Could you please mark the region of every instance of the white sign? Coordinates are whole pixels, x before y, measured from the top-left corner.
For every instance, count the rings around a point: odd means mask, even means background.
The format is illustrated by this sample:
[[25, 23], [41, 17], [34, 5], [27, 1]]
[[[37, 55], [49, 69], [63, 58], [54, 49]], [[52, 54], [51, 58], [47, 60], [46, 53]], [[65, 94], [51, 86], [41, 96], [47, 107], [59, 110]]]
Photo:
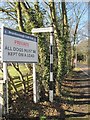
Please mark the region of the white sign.
[[46, 28], [34, 28], [32, 29], [32, 33], [39, 33], [42, 32], [40, 33], [45, 32], [53, 32], [53, 27], [50, 27]]
[[22, 62], [37, 63], [38, 61], [38, 48], [37, 37], [30, 35], [26, 33], [17, 31], [4, 27], [2, 27], [1, 36], [1, 61], [4, 62]]

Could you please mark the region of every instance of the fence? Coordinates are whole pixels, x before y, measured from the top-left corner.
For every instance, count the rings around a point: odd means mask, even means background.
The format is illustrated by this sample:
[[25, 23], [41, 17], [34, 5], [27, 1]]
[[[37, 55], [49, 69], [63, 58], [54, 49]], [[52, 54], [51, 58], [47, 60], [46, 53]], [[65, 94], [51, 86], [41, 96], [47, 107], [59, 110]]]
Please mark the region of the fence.
[[[16, 76], [14, 78], [12, 78], [11, 77], [9, 78], [9, 98], [11, 98], [13, 100], [13, 99], [16, 99], [17, 97], [20, 97], [22, 94], [30, 92], [33, 89], [33, 78], [32, 75], [29, 74], [23, 75], [23, 78], [25, 80], [25, 86], [24, 86], [23, 81], [21, 81], [19, 76]], [[24, 87], [25, 87], [25, 88]]]

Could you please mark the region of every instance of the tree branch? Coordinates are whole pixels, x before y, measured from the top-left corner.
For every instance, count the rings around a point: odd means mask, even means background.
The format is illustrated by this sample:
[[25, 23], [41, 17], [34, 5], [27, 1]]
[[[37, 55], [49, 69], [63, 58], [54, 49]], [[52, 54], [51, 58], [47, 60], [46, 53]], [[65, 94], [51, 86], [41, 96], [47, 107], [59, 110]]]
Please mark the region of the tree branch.
[[5, 13], [15, 20], [16, 21], [18, 20], [12, 15], [11, 11], [5, 10], [7, 9], [0, 8], [0, 11]]

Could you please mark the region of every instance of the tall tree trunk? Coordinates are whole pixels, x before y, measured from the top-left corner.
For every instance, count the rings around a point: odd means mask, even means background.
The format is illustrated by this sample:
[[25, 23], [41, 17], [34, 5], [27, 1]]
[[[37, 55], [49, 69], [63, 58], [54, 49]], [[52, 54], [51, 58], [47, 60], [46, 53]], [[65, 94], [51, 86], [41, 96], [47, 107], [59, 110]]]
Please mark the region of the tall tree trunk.
[[55, 50], [54, 59], [54, 65], [55, 69], [54, 67], [55, 79], [54, 77], [56, 84], [56, 95], [59, 96], [60, 94], [60, 81], [61, 67], [61, 54], [60, 56], [61, 52], [61, 47], [62, 49], [60, 38], [61, 40], [61, 34], [59, 29], [58, 28], [58, 24], [56, 19], [56, 15], [55, 6], [54, 0], [50, 0], [50, 4], [49, 5], [50, 7], [51, 21], [53, 23], [54, 29], [54, 38], [55, 36], [54, 43], [54, 52]]
[[63, 38], [62, 42], [63, 40], [62, 45], [62, 72], [63, 70], [62, 74], [63, 72], [62, 76], [64, 76], [67, 72], [68, 66], [67, 62], [68, 58], [67, 60], [68, 55], [67, 57], [68, 53], [67, 55], [68, 51], [69, 39], [68, 33], [69, 35], [68, 30], [69, 32], [68, 28], [67, 15], [66, 8], [65, 1], [61, 3], [62, 9], [63, 25], [63, 33], [62, 40]]
[[24, 31], [23, 23], [22, 18], [21, 7], [20, 2], [16, 2], [16, 6], [17, 10], [16, 8], [17, 12], [17, 16], [18, 26], [20, 31]]
[[25, 31], [31, 33], [31, 30], [35, 25], [36, 20], [35, 19], [33, 14], [32, 13], [32, 9], [29, 5], [29, 9], [28, 10], [27, 3], [23, 2], [20, 3], [22, 10], [22, 12], [25, 18], [24, 25], [25, 23]]
[[64, 70], [63, 75], [63, 76], [68, 72], [70, 71], [71, 67], [71, 45], [69, 37], [69, 29], [67, 15], [66, 6], [65, 2], [66, 1], [62, 2], [62, 9], [63, 23], [63, 34], [62, 39], [63, 37], [63, 44], [62, 42], [63, 46], [62, 48], [63, 48], [62, 54], [63, 52], [63, 63], [62, 66], [63, 64], [62, 68], [64, 68], [63, 72]]
[[[46, 40], [46, 35], [48, 35], [48, 33], [40, 33], [38, 34], [39, 42], [38, 40], [39, 55], [39, 64], [37, 66], [37, 72], [38, 76], [37, 74], [38, 83], [40, 88], [41, 94], [41, 95], [42, 100], [44, 95], [45, 97], [45, 91], [48, 92], [48, 88], [49, 74], [49, 42], [47, 38]], [[38, 0], [35, 0], [34, 6], [36, 18], [37, 24], [36, 23], [35, 27], [39, 27], [39, 28], [44, 26], [43, 23], [43, 14], [40, 9], [38, 2]]]

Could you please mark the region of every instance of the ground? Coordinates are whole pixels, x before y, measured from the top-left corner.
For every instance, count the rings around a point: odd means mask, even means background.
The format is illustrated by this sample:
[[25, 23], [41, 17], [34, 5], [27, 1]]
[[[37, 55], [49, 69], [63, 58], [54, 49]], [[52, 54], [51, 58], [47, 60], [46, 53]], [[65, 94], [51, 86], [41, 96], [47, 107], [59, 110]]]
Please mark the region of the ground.
[[90, 93], [89, 95], [90, 87], [90, 77], [89, 77], [86, 75], [80, 70], [76, 71], [75, 69], [72, 73], [66, 76], [64, 81], [62, 83], [61, 91], [61, 95], [60, 97], [54, 96], [54, 102], [52, 103], [49, 102], [48, 99], [46, 99], [42, 101], [35, 104], [33, 103], [32, 92], [33, 91], [30, 91], [30, 95], [22, 95], [21, 99], [16, 99], [16, 100], [12, 102], [12, 110], [11, 108], [9, 116], [6, 116], [10, 119], [9, 120], [13, 118], [17, 120], [18, 119], [22, 118], [23, 120], [26, 119], [24, 118], [34, 120], [32, 119], [41, 120], [68, 120], [66, 119], [74, 120], [74, 118], [78, 119], [79, 120], [83, 119], [84, 120], [89, 120], [90, 110], [89, 111], [90, 99]]

